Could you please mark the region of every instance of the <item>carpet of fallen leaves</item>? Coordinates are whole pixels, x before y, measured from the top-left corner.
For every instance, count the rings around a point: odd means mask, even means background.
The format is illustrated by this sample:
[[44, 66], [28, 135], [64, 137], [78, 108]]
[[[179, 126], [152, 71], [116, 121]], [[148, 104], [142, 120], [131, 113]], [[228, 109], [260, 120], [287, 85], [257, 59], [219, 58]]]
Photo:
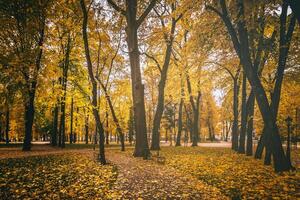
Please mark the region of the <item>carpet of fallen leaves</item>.
[[231, 149], [225, 148], [182, 147], [181, 147], [166, 147], [162, 149], [162, 155], [166, 157], [166, 165], [176, 169], [180, 171], [184, 174], [189, 174], [210, 185], [218, 188], [224, 194], [234, 199], [300, 199], [300, 173], [299, 169], [293, 172], [287, 172], [280, 174], [276, 174], [271, 166], [264, 166], [261, 161], [240, 154], [234, 153]]
[[119, 192], [111, 189], [117, 177], [116, 169], [111, 165], [102, 166], [93, 159], [94, 156], [75, 153], [64, 153], [66, 154], [53, 155], [35, 156], [20, 158], [9, 158], [0, 160], [0, 199], [114, 199], [119, 198]]
[[219, 200], [225, 200], [229, 198], [222, 194], [218, 188], [209, 185], [191, 176], [182, 173], [176, 170], [171, 167], [156, 163], [150, 160], [144, 160], [141, 158], [133, 158], [131, 149], [123, 153], [119, 151], [107, 151], [107, 157], [110, 162], [114, 163], [118, 170], [118, 178], [115, 184], [114, 189], [121, 192], [121, 199], [142, 199], [146, 200], [165, 199], [203, 200]]

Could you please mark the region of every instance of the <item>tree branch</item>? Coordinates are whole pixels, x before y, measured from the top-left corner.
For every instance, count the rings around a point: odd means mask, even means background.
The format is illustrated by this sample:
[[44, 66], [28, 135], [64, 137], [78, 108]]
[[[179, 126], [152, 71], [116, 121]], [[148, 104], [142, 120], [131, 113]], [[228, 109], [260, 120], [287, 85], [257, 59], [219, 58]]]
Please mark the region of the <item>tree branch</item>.
[[143, 54], [147, 57], [153, 60], [156, 64], [158, 69], [159, 69], [160, 73], [162, 73], [162, 70], [159, 63], [155, 57], [148, 54], [149, 53], [144, 52]]
[[124, 10], [120, 7], [112, 0], [107, 0], [108, 4], [110, 4], [116, 11], [121, 13], [122, 15], [126, 15], [126, 11]]
[[155, 5], [157, 0], [152, 0], [141, 16], [139, 18], [137, 21], [137, 26], [138, 28], [145, 19]]

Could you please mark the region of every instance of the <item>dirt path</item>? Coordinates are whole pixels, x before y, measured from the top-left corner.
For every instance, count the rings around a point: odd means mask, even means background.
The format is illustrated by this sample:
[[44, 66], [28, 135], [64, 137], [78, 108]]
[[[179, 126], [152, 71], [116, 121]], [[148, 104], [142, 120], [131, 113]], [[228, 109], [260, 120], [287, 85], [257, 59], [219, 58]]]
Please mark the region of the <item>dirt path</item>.
[[123, 199], [140, 199], [138, 198], [147, 199], [228, 199], [222, 195], [219, 190], [199, 181], [196, 179], [179, 173], [173, 169], [164, 166], [153, 161], [146, 161], [142, 159], [132, 157], [117, 151], [107, 151], [107, 159], [112, 163], [116, 165], [118, 169], [118, 178], [114, 188], [122, 192]]

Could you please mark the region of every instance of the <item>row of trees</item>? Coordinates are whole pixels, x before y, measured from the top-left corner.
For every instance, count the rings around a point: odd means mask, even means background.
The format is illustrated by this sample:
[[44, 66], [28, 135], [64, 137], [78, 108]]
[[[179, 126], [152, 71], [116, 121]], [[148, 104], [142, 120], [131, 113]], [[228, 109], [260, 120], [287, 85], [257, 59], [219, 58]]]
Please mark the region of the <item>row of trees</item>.
[[[253, 154], [252, 144], [254, 131], [262, 133], [255, 156], [260, 159], [265, 148], [265, 164], [270, 164], [272, 156], [276, 171], [285, 171], [292, 167], [285, 155], [280, 137], [284, 131], [278, 122], [293, 111], [299, 104], [296, 99], [287, 96], [299, 92], [299, 80], [295, 79], [299, 74], [299, 29], [297, 24], [299, 5], [293, 1], [284, 1], [252, 3], [239, 0], [227, 2], [222, 0], [208, 2], [184, 0], [161, 1], [153, 0], [147, 1], [127, 0], [123, 2], [108, 1], [63, 0], [57, 1], [19, 0], [15, 2], [5, 1], [0, 2], [1, 22], [0, 44], [1, 88], [1, 138], [4, 129], [7, 141], [11, 123], [16, 133], [24, 132], [24, 141], [23, 150], [30, 150], [33, 132], [45, 134], [50, 133], [52, 145], [64, 147], [67, 137], [71, 144], [80, 135], [91, 138], [96, 142], [98, 134], [100, 162], [106, 164], [104, 144], [108, 142], [109, 134], [115, 133], [121, 144], [121, 150], [125, 150], [125, 134], [132, 141], [135, 134], [135, 147], [134, 156], [148, 158], [151, 150], [159, 150], [163, 129], [167, 139], [171, 133], [177, 147], [189, 138], [192, 146], [196, 146], [205, 134], [212, 142], [218, 132], [226, 141], [231, 131], [232, 149], [240, 153]], [[284, 92], [281, 87], [291, 88]], [[151, 146], [147, 145], [151, 137]]]

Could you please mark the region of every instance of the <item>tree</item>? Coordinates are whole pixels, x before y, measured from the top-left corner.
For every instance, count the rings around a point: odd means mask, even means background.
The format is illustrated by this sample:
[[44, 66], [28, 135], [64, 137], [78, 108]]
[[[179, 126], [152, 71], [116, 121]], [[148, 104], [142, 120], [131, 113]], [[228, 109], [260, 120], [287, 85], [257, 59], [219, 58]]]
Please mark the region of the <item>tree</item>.
[[208, 7], [219, 15], [224, 22], [232, 39], [233, 45], [240, 60], [246, 75], [249, 81], [254, 93], [260, 110], [262, 115], [268, 136], [267, 140], [268, 142], [267, 146], [268, 146], [273, 156], [274, 160], [274, 167], [276, 171], [285, 171], [291, 168], [288, 163], [281, 144], [278, 128], [276, 124], [276, 118], [272, 109], [269, 103], [264, 89], [262, 85], [258, 75], [253, 67], [253, 63], [250, 54], [247, 25], [245, 19], [245, 10], [243, 1], [239, 0], [236, 1], [238, 12], [237, 31], [234, 27], [230, 18], [228, 14], [228, 10], [226, 4], [224, 0], [220, 0], [221, 12], [212, 7]]
[[99, 111], [97, 109], [97, 83], [94, 75], [92, 61], [91, 61], [89, 45], [88, 40], [87, 28], [88, 24], [88, 14], [90, 6], [87, 10], [84, 0], [80, 0], [80, 3], [83, 15], [82, 29], [82, 33], [84, 45], [85, 53], [87, 64], [90, 81], [92, 85], [92, 103], [91, 101], [92, 107], [92, 111], [96, 122], [97, 130], [99, 133], [99, 159], [102, 165], [106, 164], [105, 154], [104, 143], [105, 138], [104, 135], [104, 130], [101, 122], [100, 119]]
[[137, 35], [138, 29], [143, 22], [154, 6], [157, 0], [151, 0], [150, 4], [147, 7], [137, 19], [138, 1], [136, 0], [126, 0], [126, 8], [125, 10], [120, 7], [112, 0], [108, 0], [108, 3], [118, 12], [125, 16], [127, 24], [126, 30], [128, 50], [129, 50], [129, 56], [131, 72], [132, 84], [132, 90], [133, 100], [134, 114], [135, 126], [136, 140], [135, 147], [134, 156], [147, 158], [150, 153], [148, 145], [147, 136], [147, 131], [145, 110], [144, 97], [144, 85], [142, 84], [140, 64], [140, 55], [138, 47], [138, 37]]
[[[176, 11], [178, 6], [176, 2], [172, 2], [169, 6], [166, 1], [165, 4], [164, 8], [167, 9], [171, 9], [171, 21], [170, 19], [171, 25], [170, 32], [166, 34], [165, 30], [163, 30], [164, 39], [166, 46], [164, 57], [163, 65], [160, 64], [155, 57], [146, 53], [145, 54], [147, 57], [154, 60], [160, 72], [160, 80], [158, 86], [158, 99], [154, 117], [153, 124], [152, 137], [151, 150], [159, 150], [160, 148], [160, 136], [159, 132], [161, 120], [164, 108], [164, 101], [165, 91], [164, 93], [167, 78], [168, 70], [170, 63], [173, 43], [175, 36], [176, 25], [182, 16], [182, 14], [175, 16], [176, 15]], [[155, 12], [156, 13], [160, 20], [162, 29], [167, 29], [167, 25], [165, 22], [165, 17], [164, 15], [159, 13], [159, 10], [155, 9], [154, 8]], [[163, 12], [166, 13], [165, 9]]]
[[34, 108], [34, 104], [36, 91], [38, 76], [41, 66], [45, 36], [46, 21], [47, 15], [47, 8], [49, 4], [49, 1], [38, 2], [32, 1], [23, 1], [21, 0], [16, 2], [2, 1], [0, 5], [1, 13], [8, 21], [9, 26], [6, 33], [11, 32], [15, 32], [16, 34], [7, 35], [7, 40], [14, 41], [14, 44], [11, 44], [12, 48], [10, 51], [13, 52], [15, 57], [13, 66], [18, 68], [18, 71], [22, 74], [24, 82], [24, 88], [23, 92], [25, 113], [24, 112], [25, 126], [25, 136], [22, 150], [27, 151], [31, 149], [32, 129], [35, 111]]

